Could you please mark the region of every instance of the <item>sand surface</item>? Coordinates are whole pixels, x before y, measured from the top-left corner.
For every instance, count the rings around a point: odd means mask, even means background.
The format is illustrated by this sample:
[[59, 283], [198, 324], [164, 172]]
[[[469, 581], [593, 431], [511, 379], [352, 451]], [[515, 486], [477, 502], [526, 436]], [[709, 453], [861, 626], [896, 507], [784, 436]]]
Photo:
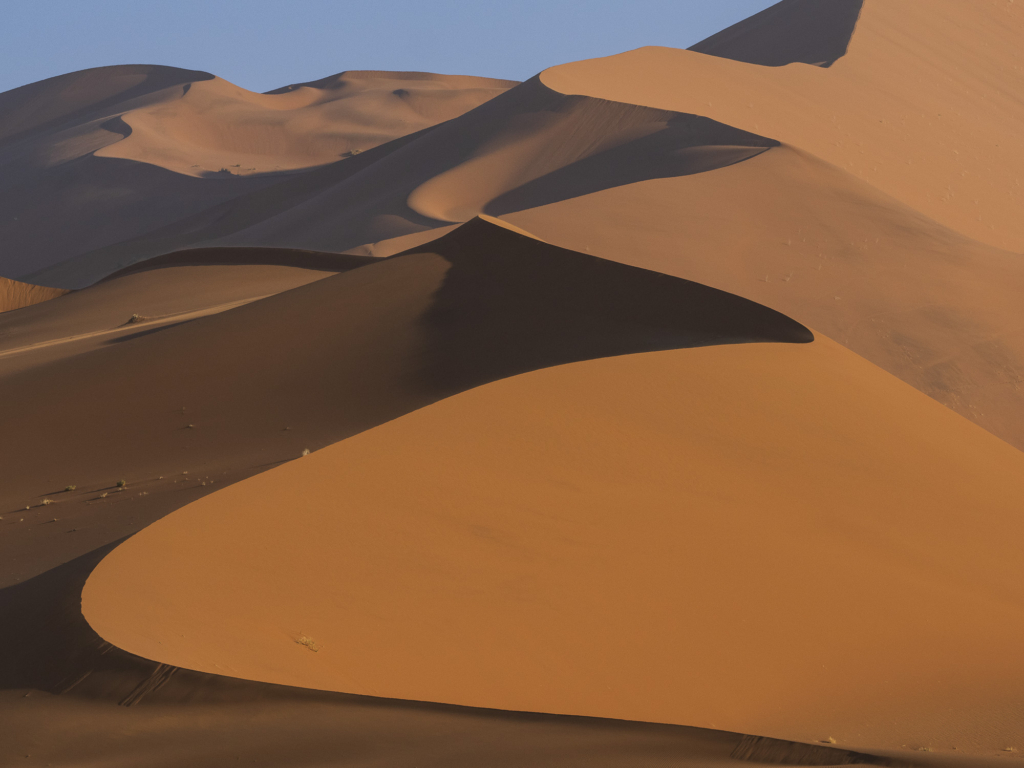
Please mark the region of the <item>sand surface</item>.
[[67, 294], [66, 290], [34, 285], [4, 278], [0, 278], [0, 312], [7, 312], [40, 303]]
[[[1018, 213], [1024, 196], [1024, 146], [1016, 137], [1016, 127], [1024, 118], [1024, 56], [1018, 43], [1024, 36], [1024, 10], [1018, 2], [977, 0], [865, 0], [847, 52], [829, 68], [801, 65], [768, 67], [670, 48], [644, 48], [621, 55], [558, 66], [541, 73], [541, 80], [554, 90], [700, 115], [804, 149], [862, 179], [935, 220], [984, 243], [1024, 253], [1024, 223]], [[830, 0], [829, 4], [793, 0], [787, 4], [795, 8], [829, 5], [844, 15], [847, 0]], [[759, 32], [772, 42], [787, 39], [769, 22]]]
[[702, 282], [770, 306], [820, 331], [1020, 449], [1024, 449], [1024, 323], [1019, 298], [1024, 290], [1024, 258], [964, 238], [911, 210], [838, 169], [791, 147], [777, 147], [745, 162], [708, 173], [621, 186], [535, 208], [494, 212], [542, 237], [582, 251]]
[[143, 64], [86, 70], [0, 93], [0, 765], [56, 766], [608, 766], [873, 765], [975, 767], [1019, 764], [1024, 745], [1020, 640], [1024, 615], [1019, 549], [1024, 477], [1024, 230], [1021, 225], [1024, 10], [1011, 0], [786, 0], [686, 50], [651, 48], [549, 68], [523, 83], [430, 73], [353, 71], [256, 95], [208, 73]]
[[[312, 83], [289, 86], [267, 94], [252, 93], [207, 73], [153, 66], [121, 66], [84, 70], [0, 94], [0, 206], [6, 213], [0, 220], [0, 274], [12, 277], [38, 273], [84, 253], [138, 237], [296, 173], [346, 159], [384, 143], [455, 117], [504, 91], [515, 83], [484, 78], [393, 72], [347, 72]], [[82, 287], [103, 275], [93, 274], [68, 287]]]
[[226, 489], [151, 526], [110, 554], [90, 577], [82, 597], [85, 617], [99, 634], [122, 649], [175, 666], [284, 684], [387, 697], [691, 725], [805, 740], [835, 738], [843, 747], [894, 748], [906, 745], [993, 751], [1022, 739], [1018, 648], [1023, 628], [1019, 503], [1024, 493], [1024, 455], [826, 339], [807, 345], [737, 345], [629, 356], [553, 368], [480, 387]]

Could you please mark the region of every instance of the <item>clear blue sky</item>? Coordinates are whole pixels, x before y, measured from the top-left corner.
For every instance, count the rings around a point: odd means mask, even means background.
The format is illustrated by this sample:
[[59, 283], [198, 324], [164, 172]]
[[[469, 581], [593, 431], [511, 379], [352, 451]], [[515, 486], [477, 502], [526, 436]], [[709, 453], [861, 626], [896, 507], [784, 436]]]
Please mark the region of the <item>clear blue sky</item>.
[[212, 72], [250, 90], [265, 91], [291, 83], [312, 80], [349, 69], [413, 70], [524, 79], [553, 64], [616, 53], [649, 44], [684, 48], [725, 27], [773, 4], [774, 0], [446, 0], [288, 0], [20, 0], [4, 3], [0, 16], [0, 91], [68, 72], [96, 66], [133, 63], [163, 64]]

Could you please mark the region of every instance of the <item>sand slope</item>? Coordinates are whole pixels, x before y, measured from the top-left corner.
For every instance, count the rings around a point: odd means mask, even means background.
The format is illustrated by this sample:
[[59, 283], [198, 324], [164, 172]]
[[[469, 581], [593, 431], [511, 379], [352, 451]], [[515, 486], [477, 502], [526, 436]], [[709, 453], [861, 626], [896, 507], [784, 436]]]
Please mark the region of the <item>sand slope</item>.
[[987, 247], [940, 226], [836, 168], [791, 147], [779, 147], [741, 164], [695, 176], [646, 181], [527, 210], [495, 212], [544, 238], [583, 251], [699, 281], [772, 307], [822, 332], [1017, 447], [1024, 450], [1024, 319], [1019, 298], [1024, 292], [1024, 262], [1019, 255]]
[[35, 304], [64, 295], [69, 292], [63, 289], [58, 289], [24, 283], [0, 277], [0, 312], [6, 312]]
[[705, 726], [807, 740], [835, 737], [841, 745], [880, 748], [911, 744], [988, 753], [1021, 740], [1019, 635], [1024, 627], [1019, 503], [1024, 493], [1024, 455], [826, 339], [810, 344], [717, 346], [578, 363], [503, 380], [447, 400], [210, 496], [153, 525], [108, 555], [85, 584], [83, 612], [98, 634], [121, 648], [168, 664], [252, 679], [389, 697]]
[[[0, 94], [0, 275], [81, 291], [0, 314], [0, 764], [175, 766], [698, 766], [863, 764], [976, 768], [1013, 763], [1024, 746], [1020, 643], [1024, 614], [1019, 550], [1024, 449], [1024, 231], [1020, 223], [1023, 12], [1010, 0], [786, 0], [686, 51], [652, 49], [552, 68], [523, 83], [417, 73], [350, 72], [257, 95], [203, 72], [141, 65], [88, 70]], [[17, 304], [51, 291], [0, 279]]]
[[[0, 462], [10, 470], [0, 501], [31, 525], [8, 527], [0, 548], [10, 567], [9, 578], [24, 578], [115, 539], [107, 526], [75, 526], [71, 511], [97, 523], [126, 497], [112, 488], [119, 479], [128, 480], [133, 494], [162, 492], [210, 478], [218, 482], [299, 456], [304, 448], [317, 449], [474, 386], [541, 367], [603, 356], [679, 347], [756, 340], [806, 342], [812, 338], [806, 328], [773, 310], [695, 283], [564, 250], [484, 220], [476, 220], [429, 246], [324, 279], [303, 271], [276, 277], [309, 283], [257, 301], [236, 298], [237, 305], [127, 327], [129, 299], [143, 287], [161, 285], [165, 271], [195, 280], [197, 270], [221, 270], [220, 292], [230, 288], [230, 267], [176, 267], [127, 275], [69, 296], [64, 313], [49, 316], [50, 335], [61, 338], [70, 324], [117, 332], [48, 346], [24, 327], [19, 346], [38, 345], [6, 359], [13, 371], [0, 379], [0, 415], [8, 437], [0, 446]], [[178, 312], [188, 312], [187, 297], [177, 297]], [[39, 527], [54, 516], [67, 526]], [[50, 497], [69, 485], [77, 485], [75, 493]], [[167, 300], [154, 290], [152, 308]], [[45, 497], [60, 503], [42, 506]]]
[[[865, 0], [848, 51], [829, 68], [800, 65], [765, 67], [677, 49], [645, 48], [616, 56], [553, 67], [540, 76], [554, 90], [701, 115], [799, 147], [851, 173], [941, 223], [985, 243], [1018, 252], [1024, 251], [1024, 225], [1018, 211], [1024, 198], [1024, 149], [1016, 134], [1024, 115], [1024, 58], [1018, 42], [1024, 37], [1024, 10], [1019, 3], [949, 0], [921, 3], [914, 0]], [[787, 4], [801, 14], [825, 7], [842, 17], [850, 3], [838, 0]], [[784, 51], [790, 40], [783, 30], [770, 28], [773, 51]]]
[[532, 206], [644, 179], [697, 173], [735, 163], [764, 151], [776, 142], [698, 117], [555, 93], [534, 78], [452, 121], [396, 141], [298, 180], [287, 180], [200, 215], [125, 246], [99, 250], [35, 277], [44, 282], [78, 285], [112, 270], [112, 265], [195, 244], [266, 245], [340, 251], [469, 220], [493, 202], [512, 194], [517, 206]]
[[[511, 82], [478, 78], [411, 73], [347, 72], [318, 82], [292, 86], [267, 94], [255, 94], [206, 73], [152, 66], [125, 66], [85, 70], [0, 94], [0, 204], [9, 213], [0, 224], [6, 251], [0, 257], [0, 270], [12, 277], [36, 272], [87, 251], [132, 238], [264, 186], [280, 175], [330, 163], [456, 116], [512, 86]], [[55, 217], [63, 223], [60, 227], [47, 226]]]

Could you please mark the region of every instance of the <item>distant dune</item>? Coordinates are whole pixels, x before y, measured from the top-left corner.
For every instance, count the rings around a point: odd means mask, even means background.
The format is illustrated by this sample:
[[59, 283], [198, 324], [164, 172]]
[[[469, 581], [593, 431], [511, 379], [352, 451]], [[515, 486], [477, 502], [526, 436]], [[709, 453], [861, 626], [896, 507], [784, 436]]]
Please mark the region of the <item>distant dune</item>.
[[153, 66], [122, 66], [85, 70], [0, 94], [0, 206], [6, 213], [0, 219], [0, 273], [14, 278], [43, 270], [89, 251], [142, 235], [264, 186], [287, 174], [328, 164], [464, 113], [514, 84], [506, 81], [415, 73], [348, 72], [317, 82], [286, 87], [270, 94], [254, 94], [207, 73]]

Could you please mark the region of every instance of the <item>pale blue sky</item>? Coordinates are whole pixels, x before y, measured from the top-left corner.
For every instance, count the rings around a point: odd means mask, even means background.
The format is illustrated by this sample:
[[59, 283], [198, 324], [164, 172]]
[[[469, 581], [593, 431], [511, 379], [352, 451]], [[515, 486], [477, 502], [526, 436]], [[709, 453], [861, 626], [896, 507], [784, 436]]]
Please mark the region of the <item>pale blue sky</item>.
[[264, 91], [291, 83], [312, 80], [349, 69], [413, 70], [524, 79], [551, 65], [619, 52], [650, 44], [684, 48], [725, 27], [773, 4], [773, 0], [599, 0], [587, 3], [576, 0], [369, 0], [358, 2], [322, 0], [33, 0], [26, 2], [4, 2], [0, 17], [0, 91], [68, 72], [95, 66], [135, 63], [162, 64], [209, 71], [251, 90]]

